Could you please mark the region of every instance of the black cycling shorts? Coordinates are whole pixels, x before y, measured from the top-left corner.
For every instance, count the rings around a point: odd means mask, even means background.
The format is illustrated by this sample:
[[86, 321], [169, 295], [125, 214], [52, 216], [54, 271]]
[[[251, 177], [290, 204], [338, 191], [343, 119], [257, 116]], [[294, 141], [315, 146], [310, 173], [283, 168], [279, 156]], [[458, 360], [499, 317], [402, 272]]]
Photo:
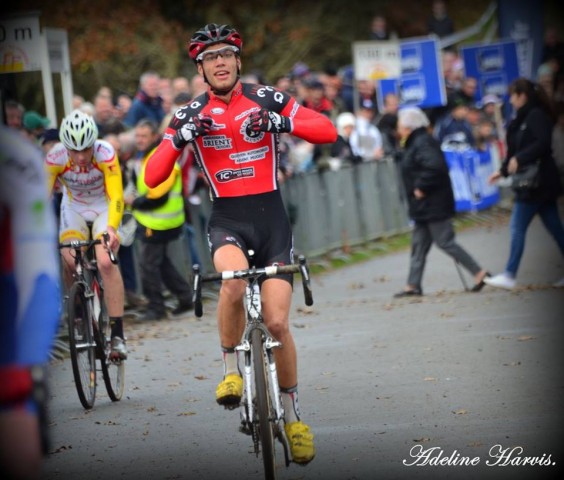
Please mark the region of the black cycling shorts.
[[[236, 245], [247, 255], [248, 250], [254, 250], [254, 265], [259, 268], [275, 264], [284, 265], [292, 264], [294, 260], [293, 235], [288, 217], [279, 191], [241, 197], [222, 197], [214, 199], [211, 216], [208, 225], [208, 241], [212, 257], [220, 246], [228, 244]], [[293, 282], [293, 274], [285, 274], [274, 277], [287, 280], [292, 286]]]

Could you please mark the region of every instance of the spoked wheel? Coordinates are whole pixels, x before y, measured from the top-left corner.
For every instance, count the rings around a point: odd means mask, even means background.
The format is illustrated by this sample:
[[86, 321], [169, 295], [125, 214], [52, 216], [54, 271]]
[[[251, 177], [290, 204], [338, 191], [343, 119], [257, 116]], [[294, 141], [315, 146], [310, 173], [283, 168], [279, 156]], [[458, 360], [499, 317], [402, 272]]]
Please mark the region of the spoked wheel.
[[265, 364], [265, 358], [263, 352], [263, 347], [262, 332], [258, 329], [254, 329], [251, 334], [253, 361], [255, 379], [256, 399], [256, 403], [258, 418], [258, 434], [260, 441], [265, 472], [265, 479], [272, 480], [276, 478], [276, 468], [273, 427], [270, 421], [271, 411], [271, 399], [269, 395], [269, 389]]
[[85, 409], [91, 409], [94, 405], [96, 390], [96, 346], [93, 338], [90, 307], [85, 297], [85, 286], [81, 283], [74, 283], [69, 292], [67, 307], [67, 316], [69, 332], [69, 347], [74, 379], [80, 401]]
[[122, 397], [124, 389], [125, 363], [121, 360], [112, 360], [110, 355], [111, 351], [111, 329], [107, 312], [101, 293], [99, 299], [101, 304], [97, 332], [98, 356], [101, 363], [102, 374], [108, 395], [112, 401], [119, 401]]

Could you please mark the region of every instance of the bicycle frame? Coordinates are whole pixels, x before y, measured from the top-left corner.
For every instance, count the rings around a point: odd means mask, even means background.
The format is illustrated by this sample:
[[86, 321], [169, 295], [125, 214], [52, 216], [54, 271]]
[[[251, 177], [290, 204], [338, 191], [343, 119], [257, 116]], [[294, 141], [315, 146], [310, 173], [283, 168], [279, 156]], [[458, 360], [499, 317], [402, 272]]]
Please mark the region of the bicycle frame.
[[[260, 329], [264, 339], [264, 347], [265, 361], [269, 378], [270, 393], [273, 403], [275, 418], [269, 418], [271, 422], [280, 422], [284, 417], [284, 410], [282, 405], [276, 366], [274, 358], [273, 349], [283, 346], [280, 342], [274, 339], [263, 321], [260, 291], [258, 283], [258, 277], [254, 277], [247, 284], [244, 298], [247, 320], [241, 343], [234, 350], [243, 352], [244, 362], [244, 381], [245, 389], [241, 411], [242, 428], [256, 423], [255, 412], [252, 399], [256, 396], [253, 390], [253, 372], [251, 352], [251, 336], [254, 329]], [[287, 452], [287, 442], [283, 442], [285, 450]], [[258, 439], [254, 439], [256, 444], [258, 448]]]
[[[283, 428], [279, 424], [284, 418], [284, 413], [273, 350], [283, 345], [271, 335], [263, 320], [259, 279], [262, 275], [268, 277], [281, 274], [301, 273], [305, 303], [309, 306], [314, 304], [310, 285], [309, 270], [304, 256], [300, 256], [298, 264], [257, 268], [253, 266], [247, 269], [235, 271], [226, 271], [204, 275], [200, 274], [198, 265], [193, 265], [194, 277], [194, 309], [196, 317], [201, 317], [203, 313], [201, 294], [202, 283], [220, 280], [243, 279], [247, 280], [244, 297], [246, 316], [246, 324], [240, 343], [234, 350], [243, 353], [243, 380], [244, 386], [242, 402], [240, 403], [241, 431], [252, 435], [256, 456], [260, 454], [259, 443], [263, 444], [263, 459], [267, 478], [274, 478], [274, 453], [272, 440], [265, 441], [265, 435], [270, 439], [277, 438], [283, 445], [287, 467], [291, 462], [289, 445]], [[260, 418], [261, 402], [263, 411], [268, 410], [268, 418]], [[266, 378], [261, 379], [262, 389], [256, 384], [262, 376], [257, 370], [262, 370]], [[260, 431], [268, 423], [270, 427], [268, 432]], [[268, 453], [271, 458], [267, 459], [266, 445], [273, 451]], [[260, 343], [260, 347], [253, 343], [253, 338]], [[257, 355], [261, 355], [260, 361], [253, 357]], [[260, 365], [261, 359], [265, 367]], [[261, 333], [257, 337], [256, 332]], [[258, 406], [254, 404], [256, 399]]]
[[[74, 378], [79, 398], [84, 408], [89, 409], [94, 405], [96, 393], [96, 357], [100, 360], [101, 368], [108, 395], [113, 402], [121, 399], [123, 388], [124, 366], [122, 361], [113, 360], [109, 358], [109, 340], [104, 329], [109, 328], [105, 304], [103, 302], [103, 285], [93, 252], [93, 247], [98, 244], [107, 243], [109, 236], [105, 233], [102, 240], [80, 241], [74, 240], [67, 243], [59, 244], [59, 248], [71, 248], [74, 252], [74, 270], [73, 275], [74, 281], [69, 290], [67, 306], [69, 329], [69, 339]], [[108, 249], [108, 254], [113, 264], [117, 263], [117, 259], [112, 251]], [[84, 361], [83, 353], [87, 354], [88, 366], [85, 370]]]
[[[101, 244], [102, 240], [94, 240], [90, 241], [72, 241], [67, 244], [61, 244], [59, 248], [72, 248], [75, 252], [75, 271], [73, 275], [74, 281], [82, 283], [85, 288], [85, 296], [89, 301], [93, 316], [93, 322], [97, 325], [102, 306], [100, 301], [101, 287], [101, 280], [97, 269], [95, 257], [93, 253], [93, 247], [97, 244]], [[112, 262], [116, 263], [115, 257], [111, 251], [110, 257]], [[81, 250], [86, 246], [86, 251]]]

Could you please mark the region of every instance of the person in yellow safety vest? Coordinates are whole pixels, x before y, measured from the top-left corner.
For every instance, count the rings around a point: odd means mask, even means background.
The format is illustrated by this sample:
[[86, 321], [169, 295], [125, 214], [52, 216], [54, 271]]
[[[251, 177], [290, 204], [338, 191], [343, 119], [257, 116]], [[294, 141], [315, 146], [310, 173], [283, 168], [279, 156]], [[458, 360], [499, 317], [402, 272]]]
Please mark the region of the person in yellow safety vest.
[[153, 121], [141, 120], [135, 128], [135, 138], [138, 150], [142, 157], [136, 181], [137, 195], [131, 204], [134, 216], [138, 223], [137, 236], [139, 243], [140, 274], [143, 294], [148, 300], [147, 308], [141, 319], [147, 321], [163, 319], [167, 317], [163, 293], [164, 287], [178, 298], [178, 306], [171, 312], [173, 317], [180, 316], [192, 309], [192, 291], [188, 280], [179, 272], [169, 254], [169, 244], [182, 234], [185, 220], [184, 203], [182, 192], [182, 179], [180, 166], [176, 164], [166, 181], [155, 188], [149, 188], [145, 182], [145, 167], [148, 159], [154, 150], [155, 140], [158, 140], [158, 126]]

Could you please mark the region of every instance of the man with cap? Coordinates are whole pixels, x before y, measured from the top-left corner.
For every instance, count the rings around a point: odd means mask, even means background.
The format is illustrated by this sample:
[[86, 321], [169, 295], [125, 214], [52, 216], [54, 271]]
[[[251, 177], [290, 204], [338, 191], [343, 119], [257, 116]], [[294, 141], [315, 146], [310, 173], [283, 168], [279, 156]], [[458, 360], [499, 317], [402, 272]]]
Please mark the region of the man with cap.
[[45, 130], [50, 124], [50, 119], [46, 117], [41, 116], [38, 112], [34, 111], [26, 111], [23, 116], [23, 131], [24, 135], [28, 137], [32, 142], [38, 143], [41, 136]]

